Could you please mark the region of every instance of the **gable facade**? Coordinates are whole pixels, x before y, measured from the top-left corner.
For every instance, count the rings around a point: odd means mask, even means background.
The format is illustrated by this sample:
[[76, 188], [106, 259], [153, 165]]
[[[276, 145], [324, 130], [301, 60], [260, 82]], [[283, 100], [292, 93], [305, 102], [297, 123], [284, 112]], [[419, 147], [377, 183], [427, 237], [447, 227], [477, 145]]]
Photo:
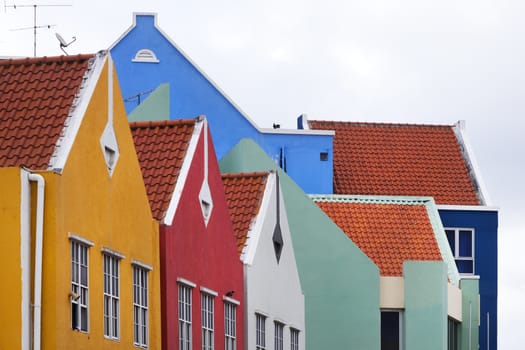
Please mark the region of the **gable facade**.
[[[124, 99], [127, 112], [132, 114], [135, 121], [153, 119], [151, 111], [159, 111], [159, 107], [152, 103], [151, 108], [141, 106], [148, 103], [146, 99], [151, 93], [158, 102], [156, 89], [166, 89], [164, 83], [169, 83], [169, 119], [191, 118], [197, 115], [206, 115], [215, 144], [216, 155], [219, 160], [242, 138], [251, 138], [257, 142], [264, 151], [307, 191], [315, 193], [314, 188], [322, 187], [322, 193], [331, 193], [332, 169], [332, 132], [317, 131], [273, 129], [260, 128], [212, 81], [210, 77], [191, 60], [187, 54], [168, 37], [157, 24], [157, 15], [152, 13], [134, 13], [133, 25], [109, 48], [115, 61]], [[146, 50], [151, 53], [148, 57], [156, 59], [146, 59], [142, 53]], [[323, 176], [315, 178], [313, 174], [322, 174]]]
[[[223, 180], [233, 222], [243, 232], [237, 232], [238, 247], [242, 247], [241, 258], [244, 264], [245, 296], [246, 349], [255, 349], [263, 344], [271, 348], [271, 344], [281, 344], [281, 348], [305, 349], [304, 298], [302, 291], [284, 203], [277, 174], [273, 171], [268, 173], [259, 173], [223, 174]], [[249, 206], [246, 202], [252, 199], [256, 199]], [[241, 225], [249, 222], [248, 226]]]
[[[162, 223], [160, 230], [160, 251], [162, 271], [161, 284], [163, 349], [200, 348], [211, 343], [220, 348], [227, 343], [240, 349], [244, 346], [244, 292], [242, 264], [239, 259], [222, 183], [210, 133], [205, 118], [189, 121], [169, 121], [131, 124], [152, 208], [160, 208], [155, 202], [168, 203], [157, 213]], [[189, 130], [187, 136], [179, 137], [185, 130]], [[163, 142], [172, 137], [174, 142]], [[161, 192], [154, 189], [165, 188]]]
[[[21, 319], [21, 324], [11, 326], [21, 330], [1, 339], [2, 347], [27, 349], [32, 348], [115, 348], [138, 345], [153, 347], [160, 346], [160, 284], [158, 237], [158, 226], [152, 218], [111, 60], [105, 52], [90, 57], [83, 69], [75, 64], [85, 57], [32, 59], [31, 65], [13, 61], [7, 63], [12, 71], [19, 69], [35, 74], [44, 66], [51, 66], [45, 75], [35, 75], [28, 95], [24, 95], [25, 107], [9, 116], [13, 122], [24, 120], [24, 108], [30, 110], [29, 123], [60, 130], [54, 140], [13, 143], [19, 147], [35, 147], [30, 156], [40, 158], [29, 168], [20, 168], [13, 174], [13, 168], [1, 168], [20, 180], [2, 183], [2, 187], [19, 186], [20, 218], [18, 232], [10, 236], [7, 248], [15, 253], [7, 258], [20, 262], [20, 276], [9, 281], [21, 293], [11, 300], [12, 305], [0, 318]], [[13, 142], [12, 134], [20, 141], [33, 134], [18, 125], [3, 134], [1, 144]], [[137, 301], [133, 290], [142, 286], [143, 299]], [[53, 102], [40, 104], [47, 94], [54, 96]], [[136, 319], [134, 307], [142, 309], [142, 318]], [[114, 147], [108, 160], [108, 139]], [[65, 100], [61, 97], [65, 90], [73, 95]], [[27, 165], [26, 160], [19, 160], [18, 166]], [[61, 119], [59, 111], [68, 111]], [[135, 325], [145, 325], [139, 331]], [[2, 74], [3, 79], [9, 78], [9, 74]], [[43, 152], [49, 147], [53, 152]]]

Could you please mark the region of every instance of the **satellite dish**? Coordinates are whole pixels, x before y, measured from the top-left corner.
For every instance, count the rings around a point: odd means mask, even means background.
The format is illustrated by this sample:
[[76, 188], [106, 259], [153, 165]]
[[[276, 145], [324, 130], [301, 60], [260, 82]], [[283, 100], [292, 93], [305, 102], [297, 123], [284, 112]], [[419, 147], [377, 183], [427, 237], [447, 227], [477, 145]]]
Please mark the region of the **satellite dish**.
[[58, 40], [60, 44], [60, 49], [66, 54], [64, 55], [68, 55], [68, 53], [63, 49], [66, 47], [67, 47], [75, 41], [76, 41], [76, 37], [72, 37], [72, 42], [71, 40], [68, 44], [61, 35], [57, 33], [55, 33], [56, 37]]

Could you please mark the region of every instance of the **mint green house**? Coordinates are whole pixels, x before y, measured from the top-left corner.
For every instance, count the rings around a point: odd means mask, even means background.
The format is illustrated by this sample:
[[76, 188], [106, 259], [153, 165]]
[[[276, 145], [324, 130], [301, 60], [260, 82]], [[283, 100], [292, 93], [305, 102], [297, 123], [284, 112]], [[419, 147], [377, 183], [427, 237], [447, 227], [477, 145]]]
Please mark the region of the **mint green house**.
[[220, 160], [221, 172], [243, 172], [277, 170], [279, 174], [300, 280], [305, 300], [305, 335], [306, 349], [380, 349], [379, 331], [380, 327], [379, 289], [380, 277], [378, 268], [333, 222], [253, 141], [244, 138]]
[[[460, 279], [432, 198], [345, 196], [308, 196], [251, 140], [243, 139], [220, 160], [221, 172], [244, 172], [277, 170], [281, 179], [282, 190], [301, 284], [305, 300], [305, 349], [376, 349], [434, 350], [451, 349], [473, 350], [478, 348], [479, 298], [477, 278]], [[371, 232], [378, 232], [376, 248], [374, 252], [370, 250], [366, 238], [372, 236]], [[354, 218], [353, 226], [347, 226], [342, 218]], [[345, 205], [326, 209], [330, 202]], [[365, 233], [365, 243], [358, 234]], [[358, 207], [346, 204], [360, 202]], [[393, 240], [388, 236], [392, 232], [396, 234]]]

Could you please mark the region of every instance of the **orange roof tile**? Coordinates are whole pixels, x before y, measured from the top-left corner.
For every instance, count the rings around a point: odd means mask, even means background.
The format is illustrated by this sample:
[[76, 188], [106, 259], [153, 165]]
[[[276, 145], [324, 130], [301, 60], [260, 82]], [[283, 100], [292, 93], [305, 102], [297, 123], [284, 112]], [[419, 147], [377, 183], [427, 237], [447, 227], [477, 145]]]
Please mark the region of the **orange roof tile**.
[[69, 56], [0, 60], [0, 167], [19, 166], [35, 169], [46, 169], [53, 153], [67, 117], [71, 111], [73, 102], [84, 80], [84, 76], [89, 67], [89, 61], [94, 55]]
[[362, 251], [379, 267], [381, 276], [403, 276], [403, 261], [440, 261], [442, 258], [431, 222], [429, 218], [425, 204], [407, 204], [388, 202], [380, 203], [376, 202], [348, 201], [341, 200], [327, 201], [314, 198], [317, 204]]
[[452, 125], [450, 126], [368, 123], [322, 121], [309, 121], [311, 129], [335, 130], [334, 143], [334, 193], [341, 194], [433, 196], [437, 204], [464, 205], [479, 205], [480, 201]]
[[247, 235], [252, 222], [259, 212], [260, 207], [265, 189], [269, 172], [254, 172], [252, 173], [224, 174], [222, 175], [228, 206], [234, 229], [234, 233], [237, 240], [237, 248], [240, 256], [246, 243]]
[[158, 220], [162, 220], [168, 208], [178, 177], [181, 168], [195, 127], [196, 119], [185, 120], [155, 121], [130, 123], [130, 125], [146, 188], [153, 216]]

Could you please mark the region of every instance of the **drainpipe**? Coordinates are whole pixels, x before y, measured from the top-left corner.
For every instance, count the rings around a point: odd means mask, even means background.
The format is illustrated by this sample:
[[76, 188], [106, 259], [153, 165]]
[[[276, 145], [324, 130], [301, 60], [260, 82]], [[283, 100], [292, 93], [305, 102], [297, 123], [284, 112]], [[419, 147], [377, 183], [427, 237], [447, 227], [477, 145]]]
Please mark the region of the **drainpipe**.
[[42, 267], [43, 245], [43, 230], [44, 208], [44, 196], [45, 184], [44, 179], [41, 175], [35, 174], [28, 174], [29, 181], [36, 182], [37, 184], [36, 220], [35, 231], [35, 250], [34, 285], [33, 316], [33, 350], [40, 350], [41, 342], [41, 310], [42, 288]]

